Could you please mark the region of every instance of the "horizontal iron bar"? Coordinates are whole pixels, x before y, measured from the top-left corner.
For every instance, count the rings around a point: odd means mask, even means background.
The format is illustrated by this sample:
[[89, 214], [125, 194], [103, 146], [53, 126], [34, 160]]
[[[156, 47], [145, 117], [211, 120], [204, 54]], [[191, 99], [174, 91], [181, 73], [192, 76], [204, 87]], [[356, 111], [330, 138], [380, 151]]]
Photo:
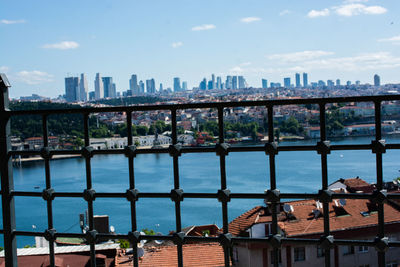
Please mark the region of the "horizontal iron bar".
[[294, 99], [265, 100], [259, 101], [224, 102], [202, 103], [173, 104], [155, 105], [142, 105], [125, 107], [127, 106], [107, 107], [84, 108], [62, 109], [32, 110], [5, 111], [5, 113], [11, 116], [39, 114], [82, 113], [117, 112], [129, 112], [142, 111], [165, 110], [193, 109], [200, 108], [206, 109], [207, 108], [235, 107], [256, 106], [273, 106], [292, 105], [315, 104], [340, 103], [345, 102], [360, 102], [389, 101], [400, 100], [400, 95], [381, 95], [377, 96], [362, 96], [344, 97], [322, 98]]

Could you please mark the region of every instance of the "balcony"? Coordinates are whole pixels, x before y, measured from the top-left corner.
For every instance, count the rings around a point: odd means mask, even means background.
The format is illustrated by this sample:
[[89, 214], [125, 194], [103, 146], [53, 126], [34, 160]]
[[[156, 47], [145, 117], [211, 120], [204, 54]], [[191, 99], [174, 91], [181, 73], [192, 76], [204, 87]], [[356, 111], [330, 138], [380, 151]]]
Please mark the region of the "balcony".
[[[17, 253], [16, 236], [42, 236], [49, 242], [49, 266], [56, 266], [55, 248], [54, 243], [57, 238], [70, 237], [85, 239], [89, 245], [91, 266], [96, 266], [96, 241], [108, 239], [128, 239], [133, 245], [143, 240], [171, 240], [176, 246], [177, 266], [185, 266], [183, 251], [185, 243], [197, 243], [210, 242], [223, 246], [225, 266], [230, 266], [233, 258], [232, 247], [237, 244], [247, 243], [268, 245], [273, 248], [272, 258], [274, 266], [278, 266], [278, 256], [283, 245], [319, 245], [324, 251], [325, 266], [331, 266], [331, 251], [336, 246], [361, 246], [374, 247], [377, 251], [377, 262], [379, 266], [385, 266], [385, 251], [392, 247], [400, 247], [400, 241], [389, 241], [385, 232], [384, 213], [384, 204], [389, 200], [400, 200], [400, 194], [387, 194], [383, 186], [382, 156], [387, 150], [400, 149], [400, 144], [386, 143], [382, 138], [382, 128], [381, 111], [382, 103], [386, 101], [400, 101], [399, 95], [304, 99], [293, 99], [258, 101], [202, 103], [166, 105], [126, 106], [113, 107], [62, 109], [58, 110], [12, 111], [8, 109], [8, 91], [10, 86], [5, 75], [1, 74], [0, 83], [0, 130], [1, 188], [3, 228], [0, 232], [4, 236], [5, 266], [17, 266]], [[257, 106], [267, 108], [268, 129], [274, 129], [273, 109], [288, 105], [308, 105], [319, 105], [319, 141], [314, 145], [288, 145], [282, 146], [275, 142], [276, 137], [274, 131], [268, 131], [268, 141], [265, 145], [245, 146], [230, 146], [225, 142], [224, 129], [224, 110], [228, 108]], [[336, 193], [328, 190], [328, 155], [333, 151], [344, 151], [347, 150], [361, 150], [374, 152], [376, 159], [376, 190], [370, 193]], [[374, 102], [374, 113], [375, 137], [372, 143], [333, 145], [329, 142], [326, 127], [326, 105], [346, 102]], [[337, 239], [332, 237], [329, 216], [329, 204], [338, 199], [368, 199], [377, 203], [378, 220], [376, 238], [372, 240]], [[318, 193], [290, 193], [280, 192], [277, 183], [275, 156], [282, 151], [306, 151], [318, 153], [321, 161], [321, 187]], [[278, 228], [278, 207], [282, 201], [290, 199], [313, 199], [322, 202], [323, 234], [316, 238], [294, 238], [282, 236]], [[269, 164], [269, 188], [263, 193], [232, 193], [227, 186], [226, 157], [231, 153], [255, 152], [265, 152], [265, 164]], [[272, 209], [270, 229], [266, 237], [246, 237], [234, 236], [230, 233], [228, 217], [228, 204], [235, 199], [254, 199], [265, 200]], [[180, 156], [187, 153], [214, 153], [218, 156], [220, 171], [220, 187], [216, 193], [188, 193], [181, 187], [180, 170]], [[217, 145], [208, 147], [183, 147], [178, 143], [177, 126], [177, 110], [197, 109], [211, 108], [216, 109], [219, 134]], [[182, 231], [181, 203], [186, 199], [214, 199], [220, 202], [221, 208], [223, 231], [219, 236], [209, 237], [200, 237], [186, 236]], [[156, 111], [165, 110], [171, 113], [172, 144], [167, 148], [137, 148], [132, 137], [132, 113], [140, 111]], [[155, 193], [141, 193], [135, 184], [135, 156], [141, 154], [160, 154], [170, 154], [173, 168], [173, 187], [169, 192]], [[94, 149], [90, 146], [89, 127], [89, 114], [101, 112], [125, 112], [127, 127], [127, 146], [123, 149]], [[138, 218], [136, 210], [138, 200], [155, 198], [171, 199], [175, 207], [175, 230], [173, 234], [160, 236], [140, 235], [137, 225]], [[123, 192], [98, 192], [92, 185], [92, 168], [91, 163], [93, 156], [110, 154], [125, 155], [128, 163], [129, 175], [129, 187]], [[82, 115], [84, 124], [84, 147], [80, 150], [59, 150], [50, 148], [47, 116], [65, 113]], [[130, 207], [130, 232], [115, 235], [99, 233], [95, 230], [93, 206], [96, 199], [111, 198], [127, 199]], [[86, 187], [83, 192], [57, 192], [52, 187], [52, 177], [50, 171], [50, 164], [52, 157], [60, 155], [75, 155], [79, 153], [85, 161]], [[89, 228], [86, 234], [78, 233], [60, 233], [54, 228], [53, 215], [53, 200], [59, 198], [79, 198], [87, 202]], [[28, 191], [15, 191], [13, 185], [12, 156], [37, 155], [44, 159], [46, 187], [42, 192]], [[40, 150], [20, 151], [12, 151], [10, 141], [10, 117], [32, 114], [42, 116], [43, 146]], [[30, 231], [21, 231], [16, 229], [15, 212], [15, 199], [22, 196], [42, 198], [47, 206], [47, 228], [44, 232]], [[138, 247], [134, 246], [132, 260], [134, 266], [139, 266]]]

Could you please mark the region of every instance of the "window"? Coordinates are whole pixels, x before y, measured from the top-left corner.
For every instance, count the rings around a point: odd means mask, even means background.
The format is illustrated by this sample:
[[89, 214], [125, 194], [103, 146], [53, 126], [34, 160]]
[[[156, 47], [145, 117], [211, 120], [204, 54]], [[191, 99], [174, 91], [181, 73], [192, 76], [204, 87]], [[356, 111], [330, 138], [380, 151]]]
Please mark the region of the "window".
[[[274, 254], [273, 250], [270, 251], [271, 264], [273, 267], [274, 259]], [[281, 252], [280, 248], [278, 251], [278, 260], [279, 264], [282, 263]]]
[[295, 262], [300, 261], [305, 261], [305, 247], [297, 247], [295, 248], [294, 249], [294, 260]]
[[350, 246], [344, 246], [343, 249], [343, 255], [349, 255], [354, 254], [354, 246], [352, 246], [348, 245]]
[[317, 257], [320, 258], [325, 256], [325, 250], [319, 246], [317, 246]]
[[368, 252], [369, 248], [368, 246], [359, 246], [358, 252], [362, 253], [367, 252]]

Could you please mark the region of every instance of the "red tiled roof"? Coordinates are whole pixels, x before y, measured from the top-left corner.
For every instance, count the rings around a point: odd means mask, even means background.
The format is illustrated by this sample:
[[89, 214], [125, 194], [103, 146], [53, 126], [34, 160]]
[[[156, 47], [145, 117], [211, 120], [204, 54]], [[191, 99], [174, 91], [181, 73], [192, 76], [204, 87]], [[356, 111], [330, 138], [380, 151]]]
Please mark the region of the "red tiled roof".
[[[316, 205], [314, 200], [303, 200], [299, 201], [286, 202], [294, 207], [293, 213], [295, 220], [287, 220], [283, 212], [278, 217], [278, 225], [288, 237], [293, 236], [310, 235], [323, 233], [324, 226], [322, 217], [315, 219], [311, 210], [316, 209]], [[369, 211], [370, 200], [361, 199], [348, 199], [344, 209], [349, 215], [337, 216], [335, 210], [336, 209], [334, 202], [330, 203], [329, 207], [330, 229], [332, 232], [366, 227], [377, 226], [378, 214], [373, 212], [365, 217], [360, 213]], [[258, 223], [265, 223], [272, 222], [271, 215], [264, 215], [265, 207], [257, 206], [232, 221], [229, 225], [230, 232], [234, 235], [242, 235], [245, 230]], [[389, 205], [384, 203], [385, 217], [385, 223], [400, 223], [400, 211]]]
[[[183, 265], [189, 267], [201, 267], [206, 266], [215, 267], [224, 266], [224, 257], [223, 248], [217, 243], [204, 243], [200, 244], [187, 244], [183, 245]], [[177, 255], [177, 250], [176, 246], [162, 246], [160, 247], [156, 247], [146, 248], [144, 256], [140, 259], [139, 264], [142, 267], [152, 267], [156, 266], [165, 267], [173, 267], [178, 266]], [[132, 266], [132, 261], [123, 258], [123, 257], [118, 259], [118, 266]]]

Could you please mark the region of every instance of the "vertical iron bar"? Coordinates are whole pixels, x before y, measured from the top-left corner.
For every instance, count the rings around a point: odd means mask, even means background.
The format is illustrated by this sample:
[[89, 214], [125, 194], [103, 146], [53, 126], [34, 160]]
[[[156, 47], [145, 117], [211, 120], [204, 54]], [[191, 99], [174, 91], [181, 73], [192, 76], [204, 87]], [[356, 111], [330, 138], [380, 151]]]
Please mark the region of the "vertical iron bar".
[[11, 151], [11, 144], [10, 137], [11, 133], [10, 126], [10, 119], [7, 113], [9, 110], [9, 95], [8, 88], [11, 87], [5, 74], [0, 73], [0, 162], [2, 207], [4, 247], [5, 252], [5, 266], [8, 267], [17, 266], [17, 247], [15, 235], [13, 233], [16, 227], [15, 216], [15, 207], [14, 198], [10, 195], [14, 188], [12, 159], [8, 156], [8, 152]]
[[[381, 114], [381, 101], [374, 101], [375, 109], [375, 141], [378, 141], [382, 139]], [[382, 157], [382, 151], [376, 151], [376, 166], [377, 184], [376, 186], [378, 191], [381, 191], [383, 188], [383, 170], [382, 166], [383, 162]], [[378, 237], [382, 239], [385, 235], [384, 226], [384, 206], [382, 203], [378, 203]], [[385, 267], [385, 252], [378, 252], [378, 266]]]
[[[227, 189], [226, 172], [226, 155], [221, 153], [220, 158], [220, 163], [221, 185], [221, 190], [223, 190]], [[223, 110], [224, 112], [224, 107], [218, 107], [218, 115], [219, 137], [219, 144], [223, 144], [224, 142], [224, 117]], [[223, 229], [223, 233], [226, 234], [229, 232], [228, 225], [228, 206], [227, 202], [222, 202], [222, 211]], [[225, 266], [230, 266], [230, 252], [229, 247], [223, 246], [224, 252], [224, 256]]]
[[[327, 140], [326, 127], [326, 108], [325, 103], [319, 103], [320, 115], [320, 141], [322, 142]], [[327, 191], [328, 187], [328, 173], [327, 158], [327, 154], [325, 151], [321, 151], [321, 160], [322, 182], [322, 189]], [[329, 210], [329, 203], [325, 202], [323, 204], [324, 230], [324, 235], [329, 237], [330, 233]], [[331, 261], [330, 248], [325, 249], [325, 266], [328, 267], [331, 265]]]
[[[270, 154], [269, 156], [270, 178], [270, 184], [271, 190], [273, 190], [277, 189], [276, 180], [276, 171], [275, 154]], [[274, 142], [274, 136], [273, 113], [273, 107], [272, 105], [267, 107], [268, 111], [268, 142], [270, 143]], [[278, 233], [277, 214], [277, 203], [273, 202], [271, 206], [272, 206], [272, 234], [275, 235]], [[276, 247], [273, 250], [273, 262], [274, 266], [279, 266], [279, 251]]]
[[[47, 119], [47, 115], [45, 114], [46, 115], [42, 115], [42, 124], [43, 142], [43, 146], [44, 150], [49, 148], [48, 127]], [[50, 159], [47, 157], [44, 158], [45, 166], [45, 178], [46, 190], [50, 189], [51, 187], [50, 165]], [[49, 230], [53, 229], [53, 221], [52, 204], [52, 200], [50, 199], [48, 200], [47, 201], [47, 206], [48, 226], [48, 230]], [[55, 265], [54, 245], [54, 241], [50, 239], [49, 244], [49, 248], [50, 266], [54, 267]]]
[[[88, 190], [92, 189], [91, 165], [91, 161], [90, 157], [86, 157], [85, 159], [86, 177], [86, 189]], [[84, 135], [85, 141], [84, 139], [85, 145], [86, 147], [90, 146], [89, 127], [89, 115], [88, 113], [84, 113]], [[95, 230], [94, 229], [93, 208], [93, 201], [91, 200], [89, 201], [88, 202], [88, 209], [89, 231]], [[91, 266], [93, 267], [97, 266], [96, 265], [95, 242], [90, 242], [90, 254]]]
[[[132, 113], [131, 109], [126, 111], [127, 121], [127, 136], [128, 146], [132, 146], [133, 144], [132, 131]], [[135, 189], [134, 165], [134, 159], [132, 155], [129, 155], [128, 159], [129, 173], [129, 189]], [[136, 204], [135, 200], [130, 202], [131, 214], [131, 230], [132, 232], [137, 231], [136, 209]], [[138, 267], [139, 266], [137, 244], [132, 244], [133, 248], [133, 266]]]
[[[174, 155], [173, 158], [173, 163], [174, 185], [174, 189], [179, 189], [180, 187], [179, 172], [179, 160], [178, 155]], [[176, 145], [177, 143], [177, 120], [176, 116], [177, 110], [175, 109], [171, 109], [171, 114], [172, 130], [172, 145]], [[181, 208], [180, 201], [175, 201], [175, 206], [176, 228], [176, 232], [178, 233], [182, 231], [181, 218]], [[183, 253], [182, 244], [177, 244], [177, 248], [178, 264], [179, 267], [183, 267]]]

